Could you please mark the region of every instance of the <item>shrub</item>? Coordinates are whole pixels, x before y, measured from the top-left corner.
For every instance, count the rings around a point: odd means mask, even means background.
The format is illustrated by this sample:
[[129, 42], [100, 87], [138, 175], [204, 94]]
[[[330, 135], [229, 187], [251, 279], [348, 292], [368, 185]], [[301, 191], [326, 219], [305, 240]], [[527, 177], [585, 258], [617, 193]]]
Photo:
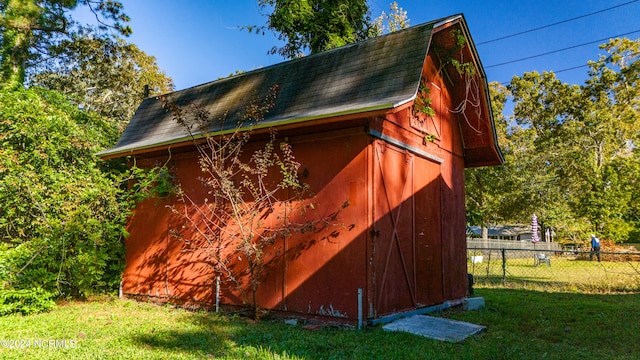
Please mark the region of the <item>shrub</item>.
[[0, 243], [6, 244], [0, 251], [0, 287], [25, 291], [39, 286], [47, 293], [80, 296], [117, 289], [123, 267], [123, 240], [126, 235], [125, 224], [131, 206], [122, 173], [115, 163], [105, 163], [94, 156], [96, 152], [115, 141], [117, 133], [106, 119], [73, 106], [61, 94], [41, 89], [32, 88], [15, 90], [0, 90]]
[[0, 316], [3, 316], [15, 313], [20, 313], [23, 315], [28, 315], [33, 313], [44, 312], [53, 309], [56, 305], [52, 299], [54, 295], [40, 288], [32, 288], [34, 289], [22, 290], [0, 290]]

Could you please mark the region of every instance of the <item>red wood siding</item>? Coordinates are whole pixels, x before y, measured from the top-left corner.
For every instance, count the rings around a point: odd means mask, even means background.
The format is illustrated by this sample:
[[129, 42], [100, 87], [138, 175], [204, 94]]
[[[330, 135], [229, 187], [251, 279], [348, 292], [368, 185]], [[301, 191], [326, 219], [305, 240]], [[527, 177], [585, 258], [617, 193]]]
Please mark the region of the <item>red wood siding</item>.
[[[309, 175], [302, 180], [311, 186], [313, 197], [308, 200], [314, 204], [315, 209], [307, 214], [313, 217], [319, 218], [340, 211], [336, 222], [316, 232], [310, 232], [288, 239], [286, 248], [289, 253], [286, 262], [285, 306], [280, 307], [284, 310], [321, 315], [331, 314], [340, 317], [357, 318], [357, 304], [358, 288], [365, 288], [367, 284], [367, 202], [367, 158], [368, 138], [362, 128], [352, 131], [334, 132], [301, 138], [292, 142], [296, 159], [303, 164], [303, 171]], [[294, 217], [291, 221], [304, 221], [304, 219]]]

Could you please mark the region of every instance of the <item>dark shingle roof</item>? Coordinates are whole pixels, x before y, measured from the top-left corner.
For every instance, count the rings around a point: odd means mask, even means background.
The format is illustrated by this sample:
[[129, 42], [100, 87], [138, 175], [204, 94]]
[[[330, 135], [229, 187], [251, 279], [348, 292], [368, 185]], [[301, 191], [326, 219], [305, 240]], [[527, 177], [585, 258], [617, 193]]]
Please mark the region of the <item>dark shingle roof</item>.
[[[379, 109], [389, 109], [412, 100], [416, 94], [434, 26], [439, 20], [372, 39], [264, 68], [168, 94], [166, 98], [179, 104], [192, 103], [202, 107], [208, 111], [212, 119], [225, 119], [222, 126], [219, 121], [213, 131], [233, 129], [242, 117], [247, 104], [258, 96], [265, 96], [273, 85], [280, 87], [274, 106], [258, 126], [268, 127], [314, 119], [321, 119], [343, 114], [350, 114]], [[164, 108], [158, 97], [144, 99], [116, 146], [97, 154], [104, 157], [124, 156], [137, 150], [181, 142], [188, 139], [188, 134], [183, 126], [178, 124]]]

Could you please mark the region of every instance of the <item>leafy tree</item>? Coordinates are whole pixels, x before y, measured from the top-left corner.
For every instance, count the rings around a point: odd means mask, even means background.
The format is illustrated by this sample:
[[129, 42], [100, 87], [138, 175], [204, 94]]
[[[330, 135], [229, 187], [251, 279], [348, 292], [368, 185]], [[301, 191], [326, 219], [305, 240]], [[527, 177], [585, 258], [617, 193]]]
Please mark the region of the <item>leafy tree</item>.
[[367, 38], [369, 33], [369, 10], [366, 0], [258, 0], [260, 9], [268, 9], [272, 11], [268, 18], [267, 25], [259, 27], [251, 26], [245, 28], [258, 33], [264, 33], [265, 29], [271, 30], [277, 33], [278, 39], [283, 40], [286, 44], [280, 48], [274, 47], [271, 52], [277, 53], [286, 58], [292, 59], [302, 56], [308, 51], [315, 53], [330, 49]]
[[566, 230], [566, 236], [576, 233], [597, 232], [613, 240], [626, 240], [637, 224], [637, 217], [632, 211], [636, 180], [632, 177], [640, 166], [635, 149], [640, 131], [638, 82], [640, 78], [638, 51], [639, 42], [625, 39], [616, 39], [602, 46], [609, 54], [590, 64], [590, 79], [582, 86], [561, 83], [553, 73], [526, 73], [522, 76], [515, 76], [508, 88], [514, 100], [514, 119], [528, 135], [531, 145], [520, 162], [522, 169], [531, 169], [521, 174], [528, 180], [526, 186], [519, 190], [531, 201], [522, 203], [522, 207], [539, 214], [541, 219]]
[[[562, 83], [556, 79], [553, 73], [527, 73], [520, 77], [514, 77], [509, 87], [515, 103], [514, 115], [519, 131], [520, 155], [514, 167], [519, 180], [519, 185], [513, 195], [520, 212], [516, 214], [520, 222], [527, 223], [534, 212], [542, 226], [550, 226], [563, 236], [576, 229], [567, 227], [568, 224], [583, 224], [584, 220], [576, 217], [575, 212], [569, 208], [570, 204], [567, 197], [573, 190], [576, 185], [567, 174], [570, 170], [571, 162], [561, 148], [565, 144], [559, 132], [562, 124], [566, 119], [565, 110], [571, 106], [571, 100], [579, 96], [578, 87]], [[585, 231], [581, 226], [580, 231]]]
[[384, 12], [372, 22], [370, 18], [370, 11], [366, 0], [258, 0], [260, 9], [269, 11], [267, 26], [249, 26], [243, 27], [251, 32], [264, 34], [267, 29], [276, 33], [279, 40], [285, 41], [285, 45], [279, 48], [274, 46], [271, 50], [272, 54], [278, 53], [285, 58], [291, 59], [303, 56], [308, 52], [315, 53], [331, 49], [368, 38], [403, 29], [409, 27], [409, 20], [406, 13], [395, 1], [390, 4], [390, 11], [388, 15]]
[[[508, 189], [503, 186], [511, 172], [507, 170], [510, 163], [509, 159], [512, 155], [512, 149], [507, 145], [508, 133], [507, 121], [502, 113], [506, 99], [506, 89], [497, 83], [492, 83], [490, 87], [491, 102], [494, 115], [494, 120], [502, 151], [506, 161], [505, 165], [498, 167], [486, 167], [465, 169], [465, 180], [467, 221], [471, 224], [483, 226], [483, 237], [486, 237], [486, 227], [498, 223], [501, 219], [500, 214], [502, 210], [501, 204], [509, 197]], [[495, 191], [502, 188], [503, 192]]]
[[0, 78], [4, 86], [14, 87], [23, 84], [25, 79], [25, 71], [54, 45], [60, 40], [66, 38], [80, 29], [70, 15], [70, 11], [81, 5], [88, 7], [95, 14], [101, 30], [112, 29], [119, 34], [127, 36], [131, 33], [131, 28], [123, 24], [130, 20], [122, 11], [122, 5], [120, 1], [108, 0], [0, 0]]
[[506, 162], [501, 168], [466, 170], [468, 219], [471, 224], [507, 223], [512, 222], [528, 223], [532, 213], [537, 214], [543, 226], [552, 227], [561, 238], [581, 239], [590, 232], [597, 232], [606, 238], [619, 241], [637, 237], [639, 233], [638, 201], [639, 197], [638, 180], [640, 165], [637, 146], [640, 134], [640, 92], [638, 88], [640, 77], [639, 40], [615, 39], [600, 47], [608, 52], [597, 61], [590, 62], [590, 78], [581, 86], [562, 83], [550, 72], [539, 73], [533, 72], [514, 77], [506, 88], [494, 84], [491, 92], [494, 114], [500, 114], [504, 103], [510, 96], [514, 103], [513, 118], [510, 122], [498, 115], [496, 121], [499, 140]]
[[155, 58], [146, 54], [136, 46], [121, 39], [82, 36], [69, 40], [65, 40], [48, 51], [54, 55], [53, 60], [41, 65], [29, 81], [30, 85], [36, 85], [55, 90], [67, 95], [84, 110], [95, 112], [111, 120], [121, 132], [131, 118], [140, 102], [146, 96], [166, 93], [173, 89], [172, 80], [159, 69]]
[[573, 126], [569, 127], [571, 134], [584, 140], [574, 149], [584, 155], [581, 161], [581, 175], [589, 192], [583, 191], [578, 199], [581, 213], [591, 221], [595, 229], [615, 240], [625, 239], [632, 230], [631, 223], [636, 216], [630, 212], [632, 206], [631, 199], [633, 195], [635, 179], [629, 176], [636, 174], [640, 164], [634, 150], [640, 142], [640, 40], [614, 39], [600, 47], [608, 52], [597, 61], [590, 63], [590, 78], [583, 87], [583, 100], [574, 113]]
[[[123, 239], [126, 235], [125, 222], [135, 201], [155, 194], [153, 185], [163, 176], [159, 170], [145, 171], [135, 168], [126, 171], [125, 161], [100, 162], [93, 154], [113, 144], [141, 98], [146, 83], [152, 92], [163, 92], [171, 89], [171, 82], [157, 67], [154, 58], [146, 55], [136, 47], [106, 33], [108, 28], [126, 36], [132, 31], [121, 23], [128, 21], [120, 2], [108, 0], [0, 0], [0, 154], [0, 296], [7, 300], [32, 297], [45, 309], [51, 295], [80, 296], [116, 289], [119, 283], [123, 264]], [[95, 14], [100, 26], [89, 28], [75, 23], [68, 13], [78, 6], [86, 6]], [[23, 88], [26, 73], [30, 74], [28, 90]], [[8, 312], [21, 307], [5, 303]], [[132, 178], [136, 180], [129, 191], [126, 186]], [[37, 85], [43, 85], [61, 92], [46, 90]]]
[[[136, 168], [122, 173], [123, 163], [102, 163], [94, 154], [117, 139], [118, 133], [108, 121], [94, 113], [80, 110], [59, 93], [34, 87], [27, 89], [0, 89], [0, 289], [27, 290], [41, 288], [48, 293], [80, 296], [117, 289], [123, 267], [123, 239], [126, 235], [125, 224], [135, 200], [151, 196], [150, 185], [157, 173], [148, 174]], [[127, 189], [127, 179], [140, 179], [130, 193]]]
[[381, 15], [376, 18], [370, 26], [369, 35], [371, 37], [378, 36], [388, 32], [393, 32], [407, 28], [410, 26], [410, 22], [407, 16], [407, 12], [400, 7], [396, 1], [390, 4], [390, 12], [388, 14], [383, 11]]

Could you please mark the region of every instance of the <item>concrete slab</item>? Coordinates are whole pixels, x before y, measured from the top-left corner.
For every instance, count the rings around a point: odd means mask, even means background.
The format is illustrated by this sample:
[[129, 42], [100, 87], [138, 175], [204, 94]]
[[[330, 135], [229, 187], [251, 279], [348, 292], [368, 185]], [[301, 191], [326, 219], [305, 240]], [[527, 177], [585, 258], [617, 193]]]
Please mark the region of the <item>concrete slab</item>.
[[484, 326], [453, 320], [428, 316], [422, 315], [415, 315], [410, 317], [400, 319], [383, 326], [383, 329], [387, 331], [402, 331], [442, 341], [454, 342], [458, 342], [463, 340], [470, 336], [478, 333], [485, 329]]
[[463, 299], [463, 310], [468, 311], [479, 310], [484, 308], [485, 306], [485, 301], [483, 297], [476, 297], [472, 298], [467, 298]]

